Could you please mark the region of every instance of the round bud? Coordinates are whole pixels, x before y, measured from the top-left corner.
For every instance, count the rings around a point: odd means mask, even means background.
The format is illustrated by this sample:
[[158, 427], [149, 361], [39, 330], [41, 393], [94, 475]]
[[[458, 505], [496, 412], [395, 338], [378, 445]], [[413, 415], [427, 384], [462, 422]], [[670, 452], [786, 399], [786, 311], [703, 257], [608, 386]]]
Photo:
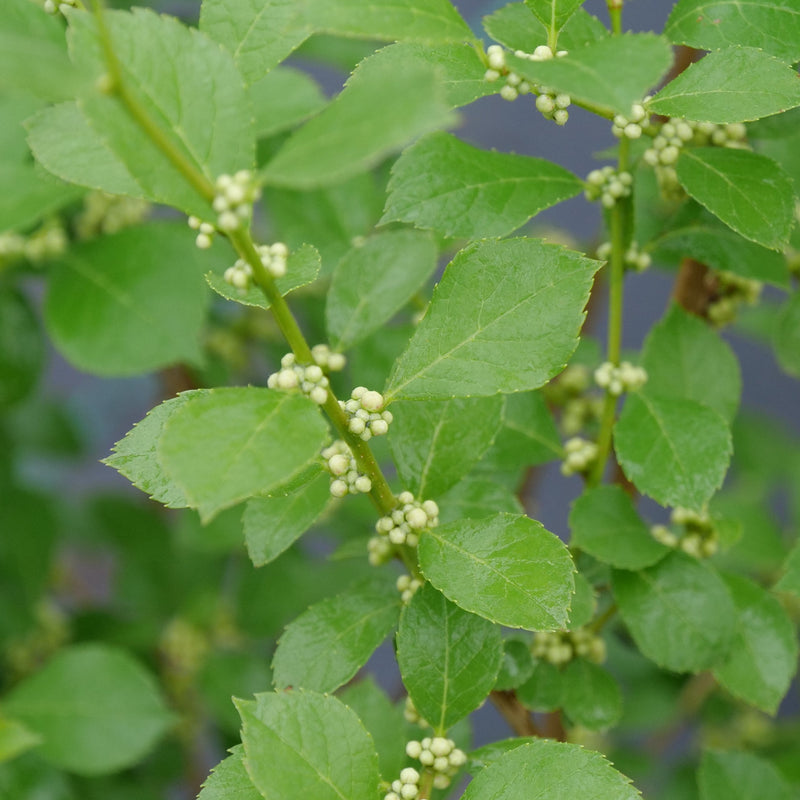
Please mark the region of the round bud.
[[541, 45], [536, 47], [532, 55], [533, 60], [547, 60], [553, 58], [553, 51], [549, 46], [545, 45]]
[[354, 417], [349, 420], [348, 427], [350, 431], [356, 435], [359, 435], [364, 432], [366, 428], [366, 424], [363, 419], [358, 417]]
[[672, 165], [677, 162], [679, 155], [679, 149], [673, 145], [667, 145], [660, 153], [660, 162], [665, 165]]
[[197, 217], [192, 215], [189, 216], [187, 221], [190, 228], [197, 230], [200, 228], [201, 220]]
[[449, 756], [449, 761], [451, 766], [455, 767], [459, 767], [464, 765], [467, 761], [467, 757], [465, 753], [461, 750], [455, 747]]
[[327, 389], [320, 386], [318, 386], [311, 390], [309, 395], [311, 400], [317, 404], [322, 405], [326, 402], [328, 394]]
[[452, 751], [452, 744], [446, 739], [442, 737], [435, 737], [432, 741], [430, 747], [431, 752], [437, 757], [447, 756]]
[[402, 770], [400, 774], [400, 779], [402, 783], [409, 784], [414, 784], [418, 783], [420, 779], [420, 775], [418, 771], [412, 767], [407, 767]]
[[369, 477], [364, 475], [360, 475], [354, 482], [354, 486], [357, 491], [361, 493], [367, 493], [371, 491], [372, 486], [371, 481]]
[[400, 545], [406, 543], [406, 535], [404, 529], [397, 527], [393, 527], [388, 533], [389, 541], [396, 545]]
[[278, 389], [289, 390], [297, 387], [299, 381], [297, 373], [291, 369], [283, 369], [278, 373], [277, 382]]
[[428, 515], [420, 508], [412, 508], [404, 515], [409, 526], [413, 529], [419, 530], [427, 526], [428, 522]]
[[419, 741], [412, 740], [407, 743], [405, 749], [408, 756], [415, 759], [419, 758], [422, 751], [422, 747]]
[[376, 436], [385, 435], [388, 431], [388, 424], [384, 419], [379, 419], [371, 422], [370, 427], [372, 434]]
[[425, 766], [429, 766], [433, 765], [435, 760], [435, 756], [428, 749], [424, 749], [419, 756], [419, 761]]
[[634, 123], [630, 123], [624, 127], [624, 135], [629, 139], [637, 139], [641, 137], [642, 133], [642, 129], [638, 124]]
[[210, 248], [212, 244], [212, 240], [210, 236], [204, 233], [199, 233], [195, 240], [195, 243], [198, 248], [204, 250]]
[[512, 86], [507, 84], [502, 87], [500, 92], [500, 96], [504, 99], [508, 101], [512, 101], [518, 98], [518, 93], [516, 89]]
[[270, 253], [274, 256], [281, 258], [287, 258], [289, 254], [289, 250], [286, 244], [280, 242], [276, 242], [270, 246]]
[[330, 353], [328, 357], [328, 368], [332, 371], [341, 371], [344, 367], [346, 363], [346, 357], [340, 353]]
[[404, 504], [414, 503], [414, 498], [412, 493], [408, 491], [404, 491], [399, 494], [397, 498], [399, 503]]
[[500, 72], [494, 69], [488, 69], [484, 74], [484, 79], [488, 82], [496, 82], [500, 76]]
[[449, 767], [449, 759], [445, 757], [437, 757], [434, 761], [432, 767], [437, 772], [446, 772]]
[[399, 794], [393, 791], [391, 791], [384, 796], [384, 800], [401, 800], [401, 798]]
[[413, 800], [417, 797], [419, 793], [419, 789], [417, 785], [411, 783], [407, 783], [401, 787], [400, 795], [404, 800]]
[[240, 219], [236, 214], [229, 211], [223, 211], [218, 218], [218, 225], [220, 229], [227, 231], [232, 231], [238, 229], [240, 225]]
[[445, 789], [449, 787], [451, 780], [449, 776], [443, 773], [439, 773], [434, 776], [433, 784], [435, 788], [440, 789]]
[[438, 516], [439, 512], [439, 507], [433, 500], [427, 500], [422, 503], [422, 508], [426, 514], [430, 518], [434, 518]]
[[312, 382], [316, 383], [320, 381], [323, 376], [323, 371], [318, 365], [314, 364], [305, 368], [305, 375], [306, 379]]
[[331, 457], [328, 462], [328, 467], [329, 471], [338, 476], [343, 475], [349, 468], [350, 459], [346, 456], [342, 454], [336, 454]]
[[384, 401], [382, 394], [376, 391], [367, 391], [360, 397], [361, 401], [362, 407], [369, 411], [376, 412], [380, 410], [383, 407]]
[[543, 114], [551, 114], [555, 109], [555, 102], [552, 96], [545, 94], [540, 94], [536, 99], [535, 104], [537, 109]]
[[517, 73], [511, 72], [505, 77], [507, 84], [516, 88], [522, 83], [522, 79]]
[[571, 97], [567, 94], [558, 94], [555, 98], [555, 106], [560, 109], [564, 109], [568, 108], [571, 102]]
[[336, 479], [330, 483], [330, 493], [335, 497], [344, 497], [348, 492], [348, 488], [346, 482], [340, 479]]

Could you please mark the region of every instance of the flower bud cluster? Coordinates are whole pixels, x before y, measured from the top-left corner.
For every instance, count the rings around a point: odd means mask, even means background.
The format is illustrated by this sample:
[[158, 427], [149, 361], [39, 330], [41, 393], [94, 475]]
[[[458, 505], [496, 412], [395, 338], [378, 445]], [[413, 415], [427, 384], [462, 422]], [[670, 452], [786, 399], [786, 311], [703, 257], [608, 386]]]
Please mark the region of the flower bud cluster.
[[407, 545], [414, 548], [418, 545], [420, 531], [438, 526], [439, 507], [432, 499], [421, 502], [415, 500], [412, 493], [405, 491], [398, 496], [399, 506], [390, 514], [379, 519], [375, 528], [380, 537], [384, 537], [393, 545]]
[[142, 222], [148, 214], [151, 207], [149, 203], [142, 199], [109, 194], [101, 191], [92, 191], [85, 196], [83, 211], [75, 218], [74, 229], [78, 238], [87, 239], [103, 234], [112, 234]]
[[618, 200], [630, 196], [633, 179], [631, 174], [625, 171], [617, 172], [613, 166], [606, 166], [600, 169], [592, 170], [587, 176], [584, 194], [588, 200], [595, 201], [599, 199], [605, 208], [612, 208]]
[[697, 559], [708, 558], [717, 552], [719, 545], [719, 537], [710, 515], [706, 512], [698, 512], [680, 507], [676, 507], [671, 514], [671, 523], [683, 527], [682, 533], [678, 534], [665, 525], [656, 525], [651, 528], [651, 535], [658, 541], [666, 546], [678, 549]]
[[760, 281], [743, 277], [729, 272], [708, 272], [705, 279], [712, 287], [714, 295], [707, 309], [707, 314], [710, 321], [718, 327], [734, 321], [741, 305], [753, 305], [757, 303], [764, 285]]
[[394, 416], [388, 410], [384, 410], [385, 401], [383, 395], [376, 391], [360, 386], [353, 389], [350, 400], [338, 402], [348, 416], [348, 429], [364, 441], [368, 441], [373, 436], [378, 436], [386, 434]]
[[612, 129], [612, 134], [617, 138], [625, 138], [633, 140], [641, 137], [642, 133], [642, 125], [648, 116], [646, 111], [644, 105], [637, 103], [632, 105], [630, 114], [626, 116], [622, 115], [616, 115], [613, 120]]
[[343, 440], [337, 440], [330, 446], [324, 449], [321, 454], [326, 463], [326, 467], [332, 476], [330, 491], [333, 496], [341, 498], [348, 494], [367, 493], [371, 491], [372, 485], [369, 477], [359, 472], [356, 460], [348, 446]]
[[[623, 257], [623, 263], [625, 268], [632, 271], [642, 272], [651, 267], [652, 259], [649, 253], [640, 251], [637, 243], [633, 241], [628, 248]], [[596, 254], [597, 258], [603, 260], [608, 260], [612, 252], [612, 246], [610, 242], [604, 242], [597, 247]]]
[[563, 666], [577, 657], [581, 657], [598, 664], [604, 662], [606, 657], [606, 646], [602, 638], [587, 628], [579, 628], [573, 631], [536, 632], [531, 650], [534, 657], [557, 666]]
[[411, 698], [408, 694], [405, 700], [403, 714], [406, 721], [413, 724], [416, 724], [423, 729], [431, 727], [427, 720], [421, 717], [415, 706]]
[[627, 361], [623, 361], [617, 367], [611, 361], [606, 361], [595, 370], [594, 375], [596, 384], [613, 396], [619, 396], [625, 392], [637, 391], [647, 382], [647, 373], [643, 368], [635, 366]]
[[296, 363], [296, 356], [292, 353], [288, 353], [281, 358], [281, 370], [270, 375], [268, 379], [268, 388], [287, 391], [297, 389], [306, 395], [313, 401], [321, 406], [327, 400], [329, 382], [322, 369], [318, 364], [302, 365]]
[[591, 385], [591, 375], [588, 367], [582, 364], [574, 364], [568, 366], [557, 379], [545, 387], [545, 396], [550, 404], [562, 409], [559, 422], [562, 432], [568, 436], [573, 436], [601, 417], [604, 403], [602, 396], [585, 394]]
[[[280, 278], [286, 274], [288, 251], [287, 246], [281, 242], [277, 242], [272, 245], [260, 245], [256, 247], [259, 258], [266, 271], [274, 278]], [[253, 274], [252, 267], [244, 259], [237, 259], [234, 265], [226, 270], [224, 274], [225, 281], [244, 294], [252, 286]]]
[[413, 740], [408, 742], [406, 746], [406, 754], [413, 759], [418, 759], [421, 764], [434, 772], [434, 779], [433, 784], [435, 788], [444, 789], [450, 785], [452, 778], [456, 773], [467, 761], [466, 753], [456, 747], [453, 740], [442, 737], [427, 737], [419, 741]]
[[76, 0], [45, 0], [43, 7], [46, 13], [53, 15], [64, 12], [64, 7], [76, 7], [77, 5]]
[[11, 231], [0, 234], [0, 264], [25, 258], [32, 264], [61, 256], [67, 248], [68, 240], [66, 233], [59, 223], [47, 223], [34, 233], [26, 237]]
[[400, 779], [392, 782], [390, 791], [384, 796], [384, 800], [415, 800], [419, 794], [420, 773], [412, 767], [408, 767], [403, 769], [400, 774]]
[[531, 85], [517, 74], [509, 70], [506, 65], [505, 50], [499, 45], [491, 45], [487, 50], [487, 58], [489, 67], [484, 75], [485, 80], [492, 82], [498, 81], [502, 77], [506, 81], [500, 92], [501, 97], [509, 101], [515, 100], [518, 96], [530, 93]]
[[401, 593], [401, 601], [406, 605], [409, 603], [416, 592], [422, 585], [422, 581], [417, 578], [413, 578], [409, 575], [405, 574], [398, 577], [396, 583], [397, 590]]
[[563, 93], [558, 93], [546, 87], [542, 86], [535, 102], [537, 110], [547, 119], [554, 121], [557, 125], [561, 126], [565, 125], [569, 118], [568, 108], [571, 103], [571, 99], [570, 95]]
[[346, 358], [344, 354], [332, 351], [327, 344], [316, 344], [311, 349], [312, 357], [315, 363], [326, 371], [335, 372], [341, 371], [346, 366]]
[[252, 172], [248, 170], [240, 170], [233, 175], [223, 174], [218, 177], [215, 184], [216, 193], [211, 206], [217, 214], [217, 226], [220, 230], [228, 232], [237, 230], [243, 222], [251, 219], [253, 203], [260, 197], [260, 189]]
[[188, 224], [191, 229], [198, 231], [195, 241], [196, 246], [200, 249], [209, 249], [213, 242], [213, 238], [216, 230], [213, 224], [201, 220], [195, 216], [188, 216]]
[[591, 469], [598, 456], [598, 448], [595, 443], [580, 437], [573, 437], [566, 441], [564, 446], [565, 452], [565, 458], [561, 465], [561, 473], [565, 476], [569, 476], [573, 474], [585, 474]]

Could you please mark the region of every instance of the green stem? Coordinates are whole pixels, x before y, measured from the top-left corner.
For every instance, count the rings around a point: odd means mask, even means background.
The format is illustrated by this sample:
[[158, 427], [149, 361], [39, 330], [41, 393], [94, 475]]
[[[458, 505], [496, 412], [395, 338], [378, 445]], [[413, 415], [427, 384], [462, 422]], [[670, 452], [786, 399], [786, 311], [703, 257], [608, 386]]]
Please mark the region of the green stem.
[[611, 25], [611, 30], [614, 35], [620, 35], [622, 32], [622, 16], [623, 0], [607, 0], [607, 4]]
[[612, 603], [607, 609], [587, 626], [594, 633], [599, 633], [605, 626], [616, 614], [618, 610], [618, 607], [616, 603]]
[[429, 797], [433, 788], [434, 772], [429, 769], [425, 769], [422, 774], [419, 786], [419, 793], [416, 800], [428, 800]]

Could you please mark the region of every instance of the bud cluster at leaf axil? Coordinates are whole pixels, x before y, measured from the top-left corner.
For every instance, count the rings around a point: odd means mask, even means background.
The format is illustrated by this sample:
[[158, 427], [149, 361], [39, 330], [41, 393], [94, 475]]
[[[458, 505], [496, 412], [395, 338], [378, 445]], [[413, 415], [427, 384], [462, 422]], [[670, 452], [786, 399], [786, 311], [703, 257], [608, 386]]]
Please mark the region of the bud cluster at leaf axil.
[[584, 193], [585, 197], [591, 201], [599, 200], [605, 208], [612, 208], [618, 200], [630, 196], [633, 179], [631, 174], [626, 171], [617, 171], [612, 165], [590, 171], [586, 179], [586, 187]]
[[232, 232], [241, 227], [242, 223], [251, 220], [253, 203], [260, 197], [260, 189], [252, 172], [248, 170], [240, 170], [233, 175], [223, 174], [218, 177], [215, 183], [215, 196], [212, 202], [212, 206], [217, 215], [217, 226], [221, 231]]
[[431, 727], [428, 721], [421, 716], [416, 708], [410, 695], [407, 695], [405, 699], [403, 714], [405, 720], [411, 724], [415, 724], [424, 729], [430, 728]]
[[433, 771], [434, 775], [433, 784], [435, 788], [443, 789], [449, 786], [452, 778], [456, 773], [467, 761], [466, 754], [456, 746], [453, 740], [442, 737], [427, 737], [419, 741], [413, 740], [408, 742], [406, 746], [406, 753], [409, 757], [419, 760], [423, 766]]
[[597, 368], [594, 373], [594, 379], [598, 386], [614, 396], [619, 396], [626, 392], [637, 391], [647, 382], [647, 372], [641, 367], [637, 367], [627, 361], [623, 361], [618, 366], [609, 361], [606, 361]]
[[672, 512], [670, 520], [673, 525], [679, 526], [682, 530], [678, 533], [664, 525], [656, 525], [651, 528], [651, 533], [655, 539], [666, 546], [678, 549], [697, 559], [708, 558], [717, 552], [719, 545], [719, 537], [712, 519], [708, 513], [704, 511], [699, 512], [677, 506]]
[[69, 240], [66, 232], [58, 220], [51, 220], [29, 235], [25, 236], [12, 231], [0, 233], [0, 266], [22, 259], [34, 264], [61, 256], [67, 248]]
[[530, 650], [535, 658], [559, 666], [563, 666], [577, 657], [581, 657], [598, 664], [606, 660], [606, 646], [602, 638], [587, 628], [579, 628], [572, 631], [542, 632], [536, 633]]
[[382, 393], [359, 386], [352, 390], [350, 399], [346, 401], [338, 401], [348, 417], [348, 427], [349, 431], [364, 441], [369, 441], [372, 437], [386, 434], [393, 417], [390, 411], [384, 409], [385, 401]]
[[394, 546], [405, 545], [416, 547], [419, 542], [419, 535], [422, 530], [438, 526], [439, 507], [432, 499], [421, 502], [415, 500], [411, 492], [405, 491], [398, 496], [398, 507], [389, 514], [380, 518], [376, 524], [375, 529], [378, 535], [370, 539], [368, 545], [370, 563], [374, 565], [385, 563], [393, 554]]
[[591, 385], [591, 374], [589, 368], [582, 364], [573, 364], [566, 367], [557, 380], [549, 382], [544, 389], [545, 396], [550, 405], [561, 408], [559, 422], [562, 432], [567, 436], [573, 436], [601, 418], [604, 402], [603, 396], [586, 394]]
[[[285, 276], [287, 267], [288, 248], [283, 242], [277, 242], [271, 245], [260, 245], [256, 247], [259, 258], [266, 271], [274, 278], [279, 278]], [[237, 259], [234, 265], [226, 270], [224, 274], [225, 281], [243, 293], [251, 288], [253, 279], [253, 270], [249, 263], [242, 259]]]
[[401, 601], [405, 604], [409, 603], [418, 589], [422, 586], [422, 581], [407, 574], [397, 577], [396, 586], [401, 595]]
[[[632, 241], [623, 256], [623, 262], [625, 269], [637, 272], [643, 272], [651, 266], [652, 259], [649, 253], [640, 251], [638, 242]], [[612, 246], [610, 242], [604, 242], [597, 247], [596, 254], [597, 258], [606, 261], [610, 258], [612, 251]]]
[[715, 325], [720, 327], [735, 320], [742, 305], [753, 305], [758, 302], [763, 288], [762, 281], [746, 278], [730, 272], [708, 272], [705, 279], [712, 291], [712, 298], [707, 308], [708, 319]]
[[316, 363], [309, 365], [298, 364], [294, 353], [286, 353], [281, 360], [281, 369], [277, 372], [270, 375], [268, 379], [268, 388], [288, 391], [296, 389], [307, 395], [311, 400], [320, 405], [324, 404], [327, 398], [329, 382], [323, 370], [335, 370], [344, 368], [344, 356], [334, 358], [342, 354], [331, 353], [326, 346], [315, 346], [311, 351]]
[[564, 446], [565, 456], [561, 466], [561, 473], [565, 476], [576, 474], [586, 474], [591, 470], [598, 456], [598, 445], [581, 437], [572, 437], [565, 442]]
[[332, 478], [330, 486], [330, 493], [335, 497], [343, 497], [348, 494], [367, 493], [371, 491], [372, 486], [371, 479], [358, 471], [357, 463], [348, 445], [342, 440], [337, 440], [330, 446], [324, 449], [321, 454], [326, 463], [326, 467], [331, 474]]
[[617, 138], [637, 139], [641, 137], [643, 131], [642, 127], [645, 122], [648, 115], [645, 108], [642, 104], [637, 103], [632, 105], [631, 112], [627, 115], [614, 115], [612, 127], [612, 134]]
[[151, 205], [143, 199], [110, 194], [100, 191], [92, 191], [85, 196], [83, 210], [75, 217], [74, 228], [76, 236], [81, 239], [87, 239], [103, 234], [112, 234], [140, 223], [148, 216]]

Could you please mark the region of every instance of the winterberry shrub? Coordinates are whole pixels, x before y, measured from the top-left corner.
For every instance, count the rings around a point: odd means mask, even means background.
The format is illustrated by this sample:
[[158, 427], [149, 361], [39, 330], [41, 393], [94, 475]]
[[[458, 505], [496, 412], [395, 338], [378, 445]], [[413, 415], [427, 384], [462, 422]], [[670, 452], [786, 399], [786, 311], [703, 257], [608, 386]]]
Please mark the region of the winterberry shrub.
[[[796, 671], [800, 586], [800, 460], [796, 437], [752, 413], [739, 414], [741, 370], [723, 328], [770, 347], [784, 372], [800, 377], [798, 188], [800, 184], [800, 14], [795, 0], [677, 0], [662, 33], [625, 33], [623, 0], [610, 0], [601, 20], [575, 0], [511, 1], [472, 30], [449, 0], [203, 0], [197, 25], [146, 9], [106, 10], [101, 0], [3, 0], [0, 12], [0, 408], [0, 691], [0, 796], [9, 800], [196, 797], [202, 800], [490, 800], [557, 799], [782, 800], [800, 792], [800, 728], [790, 691]], [[115, 445], [97, 403], [81, 419], [103, 440], [104, 462], [145, 494], [64, 489], [85, 440], [65, 402], [37, 390], [48, 342], [78, 370], [105, 378], [150, 375], [161, 400]], [[459, 138], [457, 110], [492, 95], [530, 107], [555, 140], [593, 114], [608, 130], [607, 146], [585, 178], [543, 158], [480, 149]], [[639, 349], [623, 352], [624, 292], [648, 267], [672, 278], [672, 290]], [[603, 228], [594, 242], [567, 246], [536, 236], [529, 222], [541, 211], [572, 198], [596, 204]], [[564, 530], [550, 531], [535, 517], [554, 480], [573, 495]], [[344, 86], [328, 98], [305, 65], [315, 61], [348, 72]], [[482, 705], [499, 710], [508, 732], [490, 734]]]

